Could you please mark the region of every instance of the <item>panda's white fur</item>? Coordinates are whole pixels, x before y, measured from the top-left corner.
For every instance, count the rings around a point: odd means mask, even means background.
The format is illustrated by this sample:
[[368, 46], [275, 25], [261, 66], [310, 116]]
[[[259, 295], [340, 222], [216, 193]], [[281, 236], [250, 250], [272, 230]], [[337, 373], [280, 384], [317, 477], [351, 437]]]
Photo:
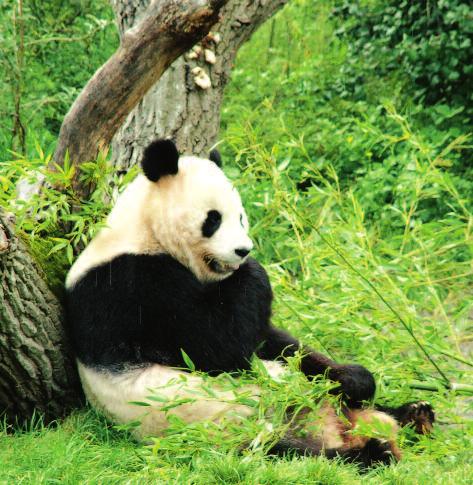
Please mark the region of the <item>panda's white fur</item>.
[[[219, 167], [213, 161], [191, 156], [179, 157], [177, 173], [162, 174], [157, 181], [141, 174], [120, 195], [104, 226], [84, 250], [72, 267], [67, 277], [66, 286], [69, 297], [69, 307], [74, 308], [73, 326], [91, 325], [84, 333], [93, 345], [97, 343], [94, 336], [95, 326], [109, 325], [113, 329], [114, 322], [93, 321], [87, 324], [86, 309], [80, 306], [88, 301], [74, 301], [83, 284], [92, 285], [88, 294], [94, 294], [94, 280], [86, 284], [87, 275], [109, 262], [111, 279], [112, 265], [118, 258], [129, 255], [169, 255], [190, 271], [203, 285], [216, 283], [238, 273], [248, 258], [236, 255], [236, 248], [252, 249], [252, 243], [248, 235], [248, 221], [238, 193]], [[87, 398], [96, 407], [104, 411], [114, 422], [123, 424], [140, 419], [142, 424], [133, 431], [140, 438], [161, 433], [167, 426], [167, 416], [156, 401], [151, 407], [140, 407], [131, 402], [144, 401], [155, 390], [171, 399], [195, 397], [203, 383], [203, 378], [168, 365], [144, 360], [142, 366], [126, 362], [117, 369], [115, 364], [103, 364], [97, 356], [93, 364], [78, 360], [79, 375]], [[235, 397], [232, 392], [216, 388], [214, 399], [201, 398], [174, 408], [171, 412], [187, 422], [204, 420], [235, 419], [252, 414], [253, 408], [233, 403]], [[349, 411], [349, 426], [341, 420], [329, 406], [317, 418], [322, 430], [318, 438], [323, 449], [349, 448], [349, 438], [340, 431], [356, 426], [357, 420], [369, 421], [375, 417], [389, 423], [394, 433], [397, 428], [395, 420], [386, 414], [371, 410]], [[222, 219], [219, 229], [209, 238], [202, 237], [202, 224], [211, 209], [220, 212]], [[271, 359], [276, 359], [285, 348], [298, 345], [293, 338], [268, 326], [268, 340], [274, 332], [276, 340], [283, 338], [279, 351], [270, 350], [266, 352]], [[284, 365], [276, 360], [262, 360], [270, 375], [276, 377], [285, 371]], [[314, 365], [337, 365], [319, 354], [313, 353]], [[259, 389], [253, 386], [245, 388], [258, 400]], [[219, 271], [212, 271], [209, 261], [216, 262]], [[114, 278], [128, 279], [128, 274], [114, 274]], [[200, 333], [200, 322], [195, 320], [195, 332]], [[103, 313], [103, 319], [109, 319], [108, 313]], [[265, 296], [269, 305], [272, 296]], [[366, 370], [359, 375], [366, 378]], [[352, 372], [355, 366], [346, 366]], [[264, 270], [256, 268], [257, 274]]]
[[[141, 425], [132, 431], [138, 439], [144, 439], [150, 436], [158, 436], [168, 425], [167, 415], [171, 414], [188, 423], [203, 421], [218, 421], [224, 419], [238, 419], [249, 416], [254, 412], [254, 408], [239, 404], [235, 404], [236, 396], [234, 392], [212, 386], [213, 396], [208, 396], [203, 389], [204, 381], [202, 377], [165, 366], [157, 364], [144, 368], [131, 369], [124, 373], [97, 371], [78, 362], [79, 373], [84, 391], [89, 402], [95, 407], [101, 410], [116, 423], [130, 423], [140, 419]], [[195, 401], [174, 407], [168, 414], [159, 410], [163, 405], [146, 398], [154, 393], [170, 401], [187, 398]], [[268, 372], [272, 377], [276, 377], [285, 371], [283, 364], [270, 361], [262, 361]], [[258, 399], [259, 393], [257, 386], [240, 386], [238, 393], [249, 393], [254, 400]], [[131, 402], [145, 402], [153, 405], [149, 407], [142, 407]]]
[[[141, 174], [135, 178], [118, 198], [115, 205], [108, 218], [105, 226], [83, 251], [70, 270], [66, 280], [66, 288], [73, 286], [87, 270], [109, 261], [121, 254], [153, 254], [166, 253], [170, 254], [186, 266], [202, 281], [211, 281], [223, 278], [229, 274], [217, 274], [209, 270], [203, 259], [207, 254], [237, 268], [243, 260], [234, 253], [234, 249], [240, 247], [251, 249], [253, 245], [248, 235], [248, 221], [238, 192], [217, 165], [209, 160], [191, 156], [184, 156], [179, 159], [178, 175], [166, 175], [156, 183], [149, 180]], [[208, 240], [203, 240], [201, 233], [201, 226], [207, 210], [218, 209], [223, 215], [222, 225], [215, 236]]]

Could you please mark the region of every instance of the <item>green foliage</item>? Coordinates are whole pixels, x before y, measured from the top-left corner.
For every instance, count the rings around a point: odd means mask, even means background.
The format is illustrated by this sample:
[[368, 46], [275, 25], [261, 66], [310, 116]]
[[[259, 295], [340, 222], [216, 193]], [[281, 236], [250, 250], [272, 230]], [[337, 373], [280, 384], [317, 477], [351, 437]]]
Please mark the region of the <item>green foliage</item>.
[[[160, 395], [160, 388], [151, 390], [146, 402], [139, 404], [154, 405], [158, 403], [159, 407], [167, 412], [169, 424], [162, 437], [153, 438], [151, 451], [159, 460], [168, 454], [170, 460], [177, 450], [182, 454], [188, 455], [183, 459], [187, 461], [189, 456], [204, 454], [216, 448], [222, 453], [233, 453], [246, 442], [247, 448], [243, 453], [249, 458], [253, 456], [263, 457], [266, 453], [285, 433], [290, 425], [287, 421], [287, 409], [292, 408], [296, 414], [301, 409], [308, 410], [307, 418], [316, 416], [320, 413], [321, 399], [331, 400], [338, 407], [335, 397], [327, 397], [327, 391], [335, 385], [321, 378], [310, 382], [295, 369], [298, 358], [294, 358], [287, 372], [276, 379], [270, 377], [260, 360], [255, 360], [252, 371], [236, 377], [224, 373], [215, 378], [199, 372], [203, 382], [197, 389], [193, 384], [188, 393], [194, 398], [184, 398], [171, 399]], [[209, 401], [222, 402], [223, 398], [215, 393], [216, 389], [225, 393], [225, 403], [247, 406], [254, 409], [254, 415], [246, 418], [242, 417], [238, 419], [230, 415], [217, 423], [211, 422], [194, 423], [189, 426], [172, 413], [177, 407], [197, 399]], [[180, 389], [185, 390], [187, 386], [187, 378], [181, 375], [178, 381]], [[255, 384], [259, 387], [257, 400], [255, 393]]]
[[[126, 175], [118, 175], [104, 154], [94, 161], [81, 164], [80, 182], [96, 187], [88, 200], [82, 200], [71, 185], [76, 169], [66, 160], [62, 167], [55, 165], [54, 169], [48, 168], [52, 154], [46, 154], [37, 145], [37, 156], [33, 158], [20, 157], [0, 163], [0, 185], [3, 189], [0, 193], [0, 205], [15, 215], [17, 232], [28, 241], [33, 254], [44, 269], [50, 285], [55, 292], [61, 294], [65, 275], [74, 258], [85, 246], [104, 222], [104, 217], [110, 209], [119, 191], [136, 176], [137, 168], [130, 170]], [[25, 200], [18, 196], [27, 184], [34, 185], [40, 179], [45, 179], [40, 191]]]
[[[348, 62], [343, 73], [351, 77], [351, 89], [355, 94], [363, 90], [364, 74], [384, 77], [393, 73], [399, 73], [407, 78], [409, 88], [417, 99], [424, 99], [427, 105], [445, 101], [452, 102], [460, 106], [469, 106], [471, 115], [473, 68], [471, 61], [473, 54], [473, 18], [471, 14], [471, 4], [463, 0], [425, 0], [413, 2], [407, 0], [397, 1], [369, 2], [340, 0], [333, 12], [334, 16], [341, 16], [344, 20], [336, 34], [349, 41]], [[362, 69], [357, 66], [361, 57]]]
[[0, 161], [8, 159], [10, 149], [33, 157], [37, 141], [48, 152], [55, 143], [64, 116], [74, 100], [93, 72], [111, 55], [118, 44], [118, 37], [111, 8], [105, 0], [55, 0], [49, 1], [23, 0], [23, 12], [19, 11], [18, 2], [11, 0], [0, 4], [0, 102]]
[[[252, 44], [243, 47], [240, 63], [234, 71], [222, 119], [229, 141], [238, 148], [245, 143], [260, 146], [269, 152], [277, 145], [279, 159], [289, 161], [287, 168], [300, 189], [318, 183], [319, 176], [336, 181], [342, 190], [350, 188], [362, 202], [367, 219], [386, 222], [387, 231], [404, 225], [398, 213], [411, 205], [418, 171], [425, 174], [423, 185], [430, 190], [424, 192], [416, 215], [423, 223], [446, 216], [450, 211], [452, 202], [457, 208], [465, 204], [470, 212], [473, 207], [473, 167], [471, 163], [471, 137], [464, 116], [471, 104], [461, 105], [452, 97], [427, 108], [419, 101], [413, 101], [406, 93], [414, 93], [418, 89], [407, 81], [401, 83], [399, 70], [380, 77], [366, 62], [363, 53], [353, 50], [352, 46], [359, 40], [349, 33], [370, 15], [349, 16], [347, 20], [336, 16], [330, 2], [320, 2], [316, 8], [312, 2], [300, 0], [291, 3], [273, 26], [265, 26]], [[452, 191], [444, 183], [454, 186], [460, 202], [447, 201], [443, 194]], [[365, 2], [363, 9], [376, 12], [383, 7], [383, 2]], [[251, 53], [256, 47], [269, 63], [254, 63]], [[380, 62], [387, 56], [384, 51], [372, 48], [375, 61]], [[227, 147], [226, 158], [231, 159], [237, 152]], [[443, 183], [439, 185], [433, 174], [442, 174]], [[344, 37], [337, 34], [342, 29], [346, 31]], [[306, 166], [307, 159], [313, 162]]]
[[[99, 413], [89, 410], [74, 413], [62, 422], [49, 427], [38, 425], [30, 431], [9, 435], [0, 430], [0, 444], [2, 464], [0, 471], [0, 483], [89, 483], [93, 484], [154, 483], [202, 485], [212, 483], [231, 484], [298, 485], [329, 484], [352, 485], [390, 483], [413, 485], [421, 483], [436, 483], [444, 485], [460, 485], [469, 483], [473, 469], [468, 448], [471, 444], [459, 430], [437, 430], [434, 441], [423, 438], [404, 449], [404, 461], [395, 466], [383, 467], [360, 476], [354, 466], [320, 458], [316, 460], [291, 457], [284, 459], [273, 459], [265, 457], [260, 453], [253, 453], [242, 457], [234, 450], [228, 451], [225, 440], [217, 436], [218, 446], [208, 439], [202, 439], [206, 430], [196, 430], [192, 427], [185, 428], [161, 441], [162, 448], [147, 448], [132, 441], [126, 432], [114, 430]], [[409, 439], [403, 436], [404, 444]]]

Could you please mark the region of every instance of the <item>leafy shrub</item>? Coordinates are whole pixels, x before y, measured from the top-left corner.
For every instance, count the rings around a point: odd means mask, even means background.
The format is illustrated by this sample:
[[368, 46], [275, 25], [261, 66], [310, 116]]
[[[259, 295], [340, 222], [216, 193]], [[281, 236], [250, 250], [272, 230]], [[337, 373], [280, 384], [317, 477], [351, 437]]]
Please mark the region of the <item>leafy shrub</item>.
[[[102, 225], [104, 218], [110, 210], [117, 195], [137, 173], [138, 167], [129, 170], [127, 174], [117, 174], [116, 169], [103, 154], [97, 160], [81, 164], [80, 169], [80, 180], [84, 185], [96, 187], [86, 201], [81, 199], [73, 187], [72, 182], [76, 169], [66, 161], [62, 167], [56, 165], [56, 171], [48, 168], [52, 155], [44, 153], [38, 145], [36, 157], [20, 157], [4, 162], [0, 162], [0, 205], [15, 215], [17, 232], [21, 236], [26, 239], [32, 250], [33, 255], [44, 269], [51, 288], [58, 294], [62, 293], [64, 277], [74, 258], [86, 245]], [[25, 199], [19, 196], [19, 187], [26, 183], [35, 185], [38, 181], [38, 176], [43, 177], [45, 182], [40, 191]]]
[[[471, 62], [473, 55], [473, 16], [469, 2], [458, 0], [424, 0], [413, 2], [409, 0], [380, 2], [354, 2], [343, 0], [334, 10], [334, 16], [341, 16], [344, 20], [337, 32], [340, 37], [350, 40], [346, 71], [347, 76], [351, 76], [353, 91], [361, 90], [364, 76], [368, 73], [372, 76], [387, 76], [394, 72], [398, 72], [410, 81], [415, 98], [424, 100], [428, 105], [447, 100], [456, 104], [469, 106], [470, 110], [473, 99], [473, 66]], [[357, 68], [360, 58], [365, 60], [361, 70]]]

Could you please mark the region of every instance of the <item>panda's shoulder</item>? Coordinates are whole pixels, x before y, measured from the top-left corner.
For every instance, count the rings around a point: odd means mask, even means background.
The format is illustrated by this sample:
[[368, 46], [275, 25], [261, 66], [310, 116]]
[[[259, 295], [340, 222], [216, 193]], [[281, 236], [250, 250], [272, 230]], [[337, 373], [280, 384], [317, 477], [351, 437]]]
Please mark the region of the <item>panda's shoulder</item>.
[[269, 279], [266, 271], [262, 264], [258, 262], [255, 258], [249, 256], [245, 263], [241, 268], [253, 275], [253, 276], [269, 281]]
[[271, 291], [271, 287], [269, 278], [267, 273], [263, 266], [259, 263], [256, 259], [249, 257], [245, 262], [234, 275], [235, 279], [240, 283], [242, 280], [247, 284], [251, 286], [255, 286], [264, 290]]
[[153, 287], [159, 286], [161, 283], [164, 287], [170, 283], [179, 284], [194, 285], [198, 282], [192, 273], [169, 254], [163, 253], [153, 255], [151, 254], [130, 254], [128, 253], [117, 256], [111, 260], [100, 264], [88, 270], [71, 290], [92, 284], [97, 288], [101, 282], [106, 280], [109, 286], [127, 286], [131, 284], [141, 283], [143, 286], [148, 282]]

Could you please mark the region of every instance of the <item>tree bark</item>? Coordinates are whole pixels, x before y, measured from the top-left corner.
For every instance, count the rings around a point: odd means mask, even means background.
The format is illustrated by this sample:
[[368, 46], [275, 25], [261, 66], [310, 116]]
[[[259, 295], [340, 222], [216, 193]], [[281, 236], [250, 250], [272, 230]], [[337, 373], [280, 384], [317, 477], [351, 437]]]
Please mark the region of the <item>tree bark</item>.
[[[112, 144], [112, 158], [118, 169], [125, 170], [139, 161], [147, 144], [155, 138], [172, 138], [182, 153], [207, 156], [210, 149], [217, 139], [220, 121], [220, 111], [224, 89], [228, 82], [235, 58], [239, 48], [263, 22], [281, 8], [288, 0], [229, 0], [221, 10], [221, 19], [211, 30], [220, 36], [220, 42], [216, 43], [207, 37], [203, 42], [215, 55], [215, 64], [206, 62], [203, 51], [197, 59], [190, 59], [185, 54], [177, 59], [128, 116], [125, 122], [114, 138]], [[128, 30], [139, 22], [149, 3], [149, 0], [110, 0], [116, 14], [121, 36], [125, 36]], [[210, 76], [211, 88], [203, 89], [195, 83], [192, 71], [198, 66]]]
[[60, 303], [47, 287], [42, 273], [29, 254], [24, 244], [14, 235], [12, 225], [7, 216], [0, 209], [0, 413], [5, 412], [9, 423], [15, 419], [31, 418], [34, 410], [45, 415], [46, 419], [51, 419], [62, 415], [65, 411], [79, 402], [80, 390], [75, 366], [65, 333], [63, 313]]
[[[55, 163], [62, 164], [67, 152], [73, 165], [96, 159], [100, 151], [108, 148], [111, 139], [130, 112], [154, 83], [159, 79], [173, 61], [203, 37], [217, 20], [220, 8], [228, 0], [158, 0], [150, 3], [141, 20], [133, 29], [129, 29], [121, 38], [120, 46], [117, 51], [94, 75], [80, 94], [63, 121], [54, 157]], [[79, 180], [80, 171], [76, 170], [73, 179], [73, 185], [77, 192], [87, 195]]]

